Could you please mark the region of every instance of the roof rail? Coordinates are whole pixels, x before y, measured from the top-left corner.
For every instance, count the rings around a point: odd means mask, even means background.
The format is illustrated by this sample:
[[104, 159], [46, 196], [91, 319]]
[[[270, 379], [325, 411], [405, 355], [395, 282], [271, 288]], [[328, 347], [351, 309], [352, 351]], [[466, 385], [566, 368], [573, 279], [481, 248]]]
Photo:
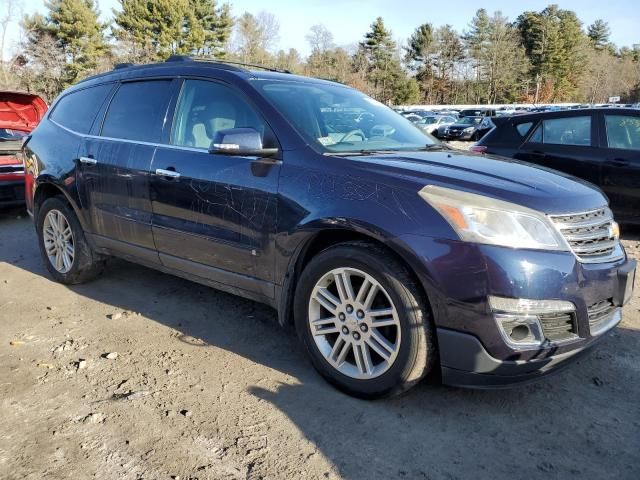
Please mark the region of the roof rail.
[[114, 65], [114, 70], [122, 69], [131, 67], [136, 65], [133, 63], [118, 63]]
[[260, 69], [273, 72], [290, 74], [290, 70], [284, 70], [258, 65], [226, 60], [213, 57], [193, 57], [185, 55], [171, 55], [165, 62], [191, 62], [193, 61], [208, 62], [221, 65], [245, 67], [244, 70], [249, 68]]

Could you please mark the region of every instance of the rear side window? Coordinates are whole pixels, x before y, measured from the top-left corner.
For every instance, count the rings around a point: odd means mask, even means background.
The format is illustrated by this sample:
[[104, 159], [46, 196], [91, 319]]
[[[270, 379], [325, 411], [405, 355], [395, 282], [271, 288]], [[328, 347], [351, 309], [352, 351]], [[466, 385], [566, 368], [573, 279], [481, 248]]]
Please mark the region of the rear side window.
[[172, 90], [170, 80], [155, 80], [153, 81], [142, 81], [122, 84], [114, 96], [109, 107], [102, 129], [102, 136], [107, 137], [156, 143], [160, 143], [166, 113]]
[[113, 84], [105, 84], [87, 88], [69, 94], [60, 99], [52, 113], [50, 119], [63, 126], [79, 133], [86, 134], [89, 132], [95, 119], [97, 113], [113, 87]]
[[631, 150], [640, 150], [640, 117], [636, 117], [621, 115], [605, 115], [605, 120], [608, 146], [611, 148]]
[[562, 145], [585, 146], [591, 146], [591, 116], [574, 117], [560, 118], [544, 120], [530, 138], [529, 142], [538, 143]]

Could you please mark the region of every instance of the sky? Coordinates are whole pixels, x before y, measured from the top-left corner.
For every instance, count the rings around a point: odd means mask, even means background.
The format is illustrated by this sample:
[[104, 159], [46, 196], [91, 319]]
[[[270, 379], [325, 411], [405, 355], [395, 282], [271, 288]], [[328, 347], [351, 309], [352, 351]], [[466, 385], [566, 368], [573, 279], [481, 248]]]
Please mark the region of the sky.
[[[336, 44], [342, 46], [356, 44], [365, 34], [376, 17], [381, 16], [397, 41], [404, 42], [419, 24], [429, 22], [436, 26], [450, 24], [460, 32], [466, 29], [476, 10], [482, 7], [491, 12], [499, 10], [512, 21], [525, 10], [541, 10], [551, 3], [557, 3], [561, 8], [575, 11], [584, 24], [584, 28], [600, 17], [608, 22], [611, 30], [611, 40], [619, 46], [629, 46], [640, 43], [640, 2], [636, 0], [483, 0], [458, 0], [449, 2], [441, 0], [269, 0], [231, 0], [233, 15], [238, 16], [247, 11], [255, 14], [263, 10], [274, 13], [280, 25], [279, 49], [297, 48], [303, 55], [309, 54], [309, 47], [304, 37], [313, 24], [324, 24], [332, 33]], [[104, 20], [112, 18], [112, 9], [118, 8], [118, 0], [97, 0]], [[22, 0], [24, 13], [45, 12], [44, 0]], [[19, 30], [14, 24], [8, 33], [7, 43], [8, 49], [14, 48], [19, 41]], [[4, 15], [5, 0], [0, 0], [0, 17]]]

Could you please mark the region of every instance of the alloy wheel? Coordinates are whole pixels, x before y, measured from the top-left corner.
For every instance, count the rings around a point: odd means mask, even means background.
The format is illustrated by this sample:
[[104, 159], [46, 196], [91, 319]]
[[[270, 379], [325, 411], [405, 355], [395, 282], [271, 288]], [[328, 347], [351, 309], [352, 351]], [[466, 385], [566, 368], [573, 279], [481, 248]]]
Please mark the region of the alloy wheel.
[[59, 210], [53, 209], [46, 214], [43, 225], [43, 237], [46, 254], [50, 262], [59, 273], [68, 273], [72, 267], [75, 253], [73, 234], [69, 221]]
[[397, 310], [387, 292], [377, 280], [365, 272], [354, 268], [337, 268], [326, 273], [316, 284], [310, 297], [308, 315], [310, 331], [319, 350], [329, 364], [341, 373], [352, 378], [367, 380], [380, 376], [392, 366], [398, 354], [401, 338], [400, 322]]

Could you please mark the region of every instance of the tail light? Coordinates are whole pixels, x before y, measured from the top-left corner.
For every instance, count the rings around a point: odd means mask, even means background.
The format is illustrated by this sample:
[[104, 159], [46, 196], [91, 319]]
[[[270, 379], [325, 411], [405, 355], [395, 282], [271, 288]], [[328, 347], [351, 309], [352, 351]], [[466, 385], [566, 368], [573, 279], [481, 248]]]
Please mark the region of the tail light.
[[472, 146], [471, 146], [470, 150], [476, 153], [486, 153], [488, 147], [479, 145], [474, 145]]

